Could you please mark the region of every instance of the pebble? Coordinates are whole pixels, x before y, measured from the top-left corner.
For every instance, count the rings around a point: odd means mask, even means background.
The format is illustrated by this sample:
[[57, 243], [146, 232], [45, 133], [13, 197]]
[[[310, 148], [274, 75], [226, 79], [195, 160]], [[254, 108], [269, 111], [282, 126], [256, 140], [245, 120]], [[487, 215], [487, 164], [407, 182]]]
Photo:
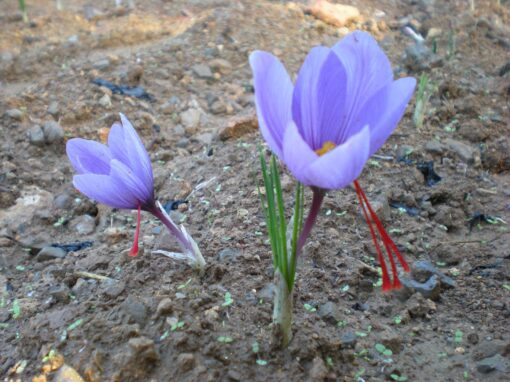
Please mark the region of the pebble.
[[109, 244], [114, 244], [119, 242], [124, 239], [128, 236], [126, 231], [123, 229], [119, 227], [109, 227], [104, 230], [104, 237], [105, 241]]
[[210, 61], [209, 60], [209, 65], [213, 70], [221, 72], [222, 74], [226, 74], [230, 72], [232, 70], [232, 66], [230, 62], [224, 59], [218, 58], [217, 58]]
[[52, 379], [53, 382], [85, 382], [84, 380], [78, 373], [75, 369], [69, 366], [64, 364], [56, 371]]
[[126, 287], [126, 285], [123, 281], [111, 280], [107, 280], [103, 283], [104, 285], [104, 293], [107, 297], [112, 298], [112, 299], [117, 297], [122, 294]]
[[510, 359], [506, 358], [499, 354], [497, 354], [491, 357], [483, 359], [477, 363], [476, 367], [478, 372], [483, 374], [487, 374], [496, 370], [503, 373], [510, 373]]
[[254, 132], [258, 130], [258, 123], [255, 115], [245, 115], [243, 116], [236, 116], [232, 118], [227, 122], [227, 126], [219, 131], [219, 138], [224, 141], [231, 139], [237, 139], [249, 133]]
[[10, 109], [5, 112], [5, 114], [6, 116], [12, 119], [17, 121], [21, 121], [23, 117], [23, 113], [21, 110], [17, 109]]
[[108, 58], [104, 58], [96, 61], [92, 64], [93, 68], [99, 70], [103, 70], [107, 69], [110, 65], [110, 62]]
[[141, 336], [142, 337], [131, 338], [128, 342], [128, 344], [135, 354], [136, 355], [141, 355], [144, 361], [156, 361], [160, 358], [153, 340], [147, 337]]
[[355, 333], [351, 331], [350, 331], [343, 333], [340, 338], [341, 343], [343, 347], [350, 348], [354, 348], [357, 342], [357, 337]]
[[436, 304], [432, 301], [424, 298], [421, 294], [416, 293], [407, 301], [407, 309], [409, 313], [412, 318], [425, 318], [428, 314], [433, 313], [437, 310]]
[[39, 125], [35, 125], [30, 127], [27, 133], [28, 137], [30, 143], [36, 146], [40, 146], [44, 145], [45, 142], [43, 129]]
[[425, 146], [425, 150], [430, 153], [435, 154], [442, 154], [444, 151], [444, 146], [438, 141], [434, 139], [427, 142], [426, 142]]
[[319, 317], [320, 317], [325, 321], [333, 325], [336, 325], [342, 318], [342, 313], [338, 308], [333, 302], [329, 301], [319, 306], [318, 313]]
[[42, 129], [44, 134], [45, 142], [50, 144], [56, 142], [61, 141], [64, 137], [64, 131], [63, 129], [57, 122], [53, 121], [48, 121], [43, 124], [43, 125]]
[[62, 249], [61, 248], [48, 246], [49, 247], [43, 247], [39, 252], [36, 257], [37, 262], [38, 261], [45, 261], [52, 260], [58, 258], [63, 258], [65, 257], [67, 253]]
[[214, 79], [213, 74], [209, 66], [204, 64], [195, 64], [197, 65], [193, 65], [192, 70], [195, 75], [200, 78], [205, 79]]
[[390, 328], [386, 328], [383, 332], [380, 333], [380, 342], [386, 347], [393, 351], [392, 352], [396, 354], [400, 353], [400, 352], [402, 348], [402, 337], [397, 332]]
[[326, 377], [328, 373], [328, 370], [322, 358], [323, 357], [318, 357], [318, 356], [314, 358], [312, 362], [312, 366], [309, 373], [310, 381], [313, 382], [323, 382]]
[[173, 311], [173, 301], [169, 298], [165, 298], [160, 301], [160, 302], [157, 307], [156, 312], [158, 316], [162, 316], [171, 314]]
[[81, 235], [88, 235], [94, 232], [95, 231], [96, 223], [96, 219], [93, 217], [89, 215], [82, 215], [75, 218], [70, 222], [70, 226], [73, 227], [76, 232]]
[[195, 358], [193, 354], [189, 353], [181, 353], [177, 358], [177, 366], [180, 371], [184, 373], [189, 371], [194, 368], [195, 364]]
[[67, 285], [63, 284], [60, 284], [56, 285], [51, 285], [49, 289], [49, 293], [56, 301], [66, 303], [70, 300], [69, 293], [70, 295], [70, 290]]
[[232, 248], [223, 248], [218, 254], [218, 260], [221, 264], [223, 262], [227, 262], [227, 263], [236, 261], [240, 254], [240, 251], [237, 250]]
[[104, 94], [98, 101], [99, 105], [106, 109], [110, 109], [112, 106], [111, 98], [108, 94]]
[[471, 165], [474, 161], [476, 152], [474, 148], [462, 142], [451, 139], [445, 139], [445, 143], [448, 149], [453, 152], [464, 162]]
[[133, 321], [142, 325], [145, 321], [147, 316], [146, 308], [144, 304], [130, 296], [121, 304], [122, 309], [127, 315]]
[[185, 127], [186, 130], [195, 129], [199, 126], [200, 122], [201, 112], [199, 109], [194, 108], [190, 108], [180, 114], [180, 120], [181, 124]]
[[441, 66], [443, 62], [442, 58], [433, 53], [432, 50], [422, 43], [415, 43], [415, 44], [408, 46], [405, 51], [404, 59], [404, 63], [410, 70], [417, 71], [428, 70], [428, 69]]
[[308, 10], [314, 17], [334, 26], [339, 27], [343, 27], [352, 22], [358, 21], [360, 18], [360, 13], [359, 9], [353, 6], [341, 4], [334, 4], [324, 0], [312, 0], [309, 6]]
[[273, 298], [275, 293], [275, 287], [273, 283], [268, 283], [270, 284], [266, 284], [263, 288], [258, 291], [257, 295], [258, 299], [262, 299], [264, 302], [268, 302], [272, 301]]

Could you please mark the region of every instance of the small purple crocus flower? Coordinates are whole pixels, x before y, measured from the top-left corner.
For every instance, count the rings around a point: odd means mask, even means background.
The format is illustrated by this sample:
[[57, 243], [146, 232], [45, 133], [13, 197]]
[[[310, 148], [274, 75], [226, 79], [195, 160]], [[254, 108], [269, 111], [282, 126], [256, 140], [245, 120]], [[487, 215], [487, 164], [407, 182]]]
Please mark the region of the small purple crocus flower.
[[78, 138], [68, 140], [66, 148], [67, 154], [77, 174], [73, 178], [73, 184], [82, 193], [98, 202], [114, 208], [137, 210], [137, 224], [133, 246], [130, 252], [130, 256], [136, 256], [138, 252], [138, 244], [141, 216], [141, 210], [147, 211], [159, 219], [176, 238], [183, 252], [178, 259], [187, 259], [192, 265], [203, 268], [205, 262], [195, 242], [187, 232], [183, 226], [177, 226], [163, 208], [155, 199], [152, 167], [149, 156], [140, 138], [130, 122], [124, 115], [120, 113], [121, 123], [114, 123], [110, 130], [108, 137], [108, 146], [95, 141]]
[[[364, 193], [356, 180], [361, 173], [366, 162], [384, 143], [396, 127], [402, 116], [413, 93], [416, 82], [414, 78], [394, 79], [390, 62], [373, 37], [365, 32], [355, 31], [344, 38], [331, 48], [321, 46], [313, 48], [305, 59], [294, 85], [280, 61], [268, 52], [256, 51], [250, 55], [250, 62], [254, 75], [256, 109], [261, 133], [272, 151], [283, 161], [294, 176], [302, 183], [311, 187], [314, 195], [310, 212], [298, 241], [298, 250], [302, 247], [315, 221], [326, 190], [341, 189], [353, 182], [378, 253], [383, 273], [383, 290], [400, 287], [392, 251], [397, 256], [404, 269], [408, 271], [408, 266], [370, 206]], [[371, 222], [376, 225], [389, 257], [393, 272], [393, 284], [391, 284], [383, 257]]]

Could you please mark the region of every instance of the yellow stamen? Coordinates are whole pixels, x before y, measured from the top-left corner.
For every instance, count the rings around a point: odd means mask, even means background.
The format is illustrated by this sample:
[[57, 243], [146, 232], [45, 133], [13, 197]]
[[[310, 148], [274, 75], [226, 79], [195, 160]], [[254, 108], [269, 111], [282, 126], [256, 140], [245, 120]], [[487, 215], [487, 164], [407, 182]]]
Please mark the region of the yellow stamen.
[[315, 150], [316, 154], [317, 154], [320, 156], [321, 156], [334, 149], [337, 146], [331, 141], [326, 141], [320, 149]]

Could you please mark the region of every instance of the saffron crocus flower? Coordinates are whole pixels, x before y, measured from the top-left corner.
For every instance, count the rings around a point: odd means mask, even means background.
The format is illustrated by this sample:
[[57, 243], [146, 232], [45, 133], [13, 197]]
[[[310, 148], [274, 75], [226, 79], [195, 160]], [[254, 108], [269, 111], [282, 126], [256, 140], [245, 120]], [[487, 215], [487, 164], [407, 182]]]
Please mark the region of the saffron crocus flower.
[[[270, 53], [259, 51], [253, 52], [249, 58], [254, 75], [255, 99], [260, 130], [269, 147], [285, 164], [298, 181], [311, 187], [314, 195], [310, 212], [305, 222], [299, 238], [298, 248], [301, 249], [315, 221], [326, 191], [343, 188], [353, 183], [378, 253], [378, 258], [382, 268], [383, 290], [401, 287], [393, 254], [407, 272], [409, 267], [377, 217], [357, 180], [366, 162], [384, 143], [398, 124], [414, 91], [416, 82], [414, 78], [403, 78], [394, 80], [390, 62], [375, 40], [368, 33], [357, 31], [348, 35], [331, 48], [314, 47], [305, 59], [294, 85], [280, 61]], [[378, 230], [391, 265], [393, 278], [391, 283], [386, 264], [373, 225]]]
[[159, 219], [176, 238], [183, 252], [182, 254], [164, 253], [173, 258], [186, 260], [193, 266], [203, 270], [205, 262], [195, 242], [187, 232], [183, 226], [177, 226], [159, 203], [155, 199], [152, 167], [149, 156], [141, 140], [130, 122], [124, 115], [120, 113], [121, 123], [114, 123], [108, 135], [108, 146], [95, 141], [78, 138], [71, 139], [67, 143], [66, 150], [71, 163], [78, 174], [73, 177], [73, 184], [82, 193], [98, 202], [114, 208], [137, 210], [137, 223], [133, 245], [129, 254], [133, 257], [137, 255], [142, 210], [149, 212]]

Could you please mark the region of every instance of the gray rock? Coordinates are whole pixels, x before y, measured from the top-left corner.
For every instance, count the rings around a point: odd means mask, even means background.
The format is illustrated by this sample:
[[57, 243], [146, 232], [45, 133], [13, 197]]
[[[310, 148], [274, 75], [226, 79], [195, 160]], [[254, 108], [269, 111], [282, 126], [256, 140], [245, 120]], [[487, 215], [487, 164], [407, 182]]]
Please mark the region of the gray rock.
[[43, 129], [39, 125], [35, 125], [31, 127], [30, 128], [27, 133], [28, 137], [30, 143], [36, 146], [40, 146], [44, 145], [45, 141]]
[[414, 147], [413, 147], [409, 145], [399, 145], [396, 151], [396, 156], [398, 160], [400, 160], [410, 156], [415, 150]]
[[62, 140], [64, 136], [64, 131], [63, 129], [57, 122], [53, 121], [48, 121], [43, 124], [43, 130], [44, 136], [46, 143], [52, 143], [57, 142]]
[[104, 94], [98, 101], [99, 105], [106, 109], [110, 109], [112, 106], [111, 98], [108, 94]]
[[146, 308], [144, 304], [140, 301], [136, 300], [130, 296], [121, 304], [123, 312], [129, 317], [130, 321], [133, 321], [142, 325], [145, 321], [147, 316]]
[[104, 70], [108, 68], [110, 66], [110, 62], [108, 58], [104, 58], [94, 62], [92, 65], [94, 69], [100, 70]]
[[213, 78], [213, 74], [209, 66], [208, 66], [204, 64], [197, 64], [192, 67], [192, 70], [197, 77], [204, 79], [211, 79]]
[[195, 108], [190, 108], [180, 114], [180, 120], [185, 129], [195, 129], [198, 127], [200, 123], [201, 111]]
[[88, 235], [94, 232], [96, 226], [96, 222], [95, 218], [89, 215], [82, 215], [75, 218], [71, 221], [70, 225], [75, 231], [81, 235]]
[[61, 302], [67, 303], [69, 300], [70, 289], [64, 284], [60, 284], [56, 285], [51, 285], [49, 291], [49, 293], [56, 301]]
[[410, 297], [407, 303], [407, 309], [410, 317], [415, 318], [423, 318], [430, 314], [436, 312], [437, 308], [436, 304], [432, 301], [423, 297], [420, 293], [416, 293]]
[[122, 294], [122, 293], [125, 289], [126, 285], [123, 281], [111, 280], [106, 280], [103, 284], [103, 290], [105, 295], [110, 298], [115, 298]]
[[67, 253], [63, 249], [55, 247], [47, 246], [49, 247], [43, 247], [39, 252], [36, 257], [37, 262], [38, 261], [45, 261], [52, 260], [58, 258], [63, 258], [65, 257]]
[[78, 297], [83, 296], [89, 293], [89, 288], [90, 286], [88, 282], [82, 278], [79, 278], [76, 282], [74, 286], [72, 288], [73, 293]]
[[357, 342], [357, 337], [355, 333], [351, 331], [347, 332], [346, 332], [341, 335], [340, 339], [342, 346], [342, 347], [349, 348], [354, 348]]
[[321, 304], [318, 310], [318, 315], [325, 321], [331, 324], [336, 325], [342, 318], [342, 314], [341, 312], [336, 305], [332, 302], [328, 301], [327, 303]]
[[52, 101], [49, 105], [47, 110], [48, 114], [49, 114], [55, 118], [58, 118], [60, 111], [59, 105], [57, 101]]
[[469, 164], [473, 163], [475, 158], [476, 150], [470, 146], [462, 142], [451, 139], [445, 139], [445, 143], [448, 149], [453, 152], [464, 162]]
[[436, 275], [440, 278], [442, 288], [452, 288], [456, 286], [455, 281], [450, 277], [446, 275], [435, 267], [433, 264], [428, 261], [424, 260], [420, 260], [412, 264], [412, 274], [414, 279], [418, 281], [423, 282], [427, 280], [432, 275]]
[[183, 353], [178, 355], [177, 360], [177, 366], [180, 371], [184, 373], [189, 371], [194, 368], [195, 364], [195, 358], [193, 354], [189, 353]]
[[5, 112], [5, 115], [11, 119], [18, 121], [21, 121], [23, 117], [23, 113], [21, 110], [17, 109], [10, 109]]
[[491, 340], [493, 341], [484, 340], [476, 346], [472, 353], [472, 356], [475, 361], [480, 361], [480, 360], [492, 357], [497, 354], [503, 354], [505, 351], [505, 342], [500, 340]]
[[232, 262], [236, 261], [240, 254], [238, 250], [230, 248], [223, 248], [218, 254], [218, 261], [221, 262]]
[[441, 154], [444, 152], [444, 148], [442, 144], [438, 141], [434, 139], [429, 141], [425, 144], [425, 150], [433, 154]]
[[73, 203], [73, 200], [69, 194], [65, 193], [56, 196], [54, 200], [54, 204], [56, 208], [61, 209], [70, 209]]
[[275, 287], [273, 283], [268, 283], [270, 284], [266, 284], [263, 288], [258, 291], [257, 296], [258, 298], [263, 300], [265, 302], [272, 301], [273, 298], [275, 293]]
[[443, 62], [442, 58], [433, 53], [424, 43], [417, 43], [407, 47], [405, 51], [404, 60], [405, 65], [410, 69], [416, 71], [428, 70], [428, 69], [441, 66]]
[[503, 373], [510, 373], [510, 359], [504, 357], [499, 354], [497, 354], [491, 357], [486, 358], [478, 362], [476, 366], [478, 372], [483, 374], [487, 374], [494, 371], [499, 371]]
[[149, 338], [141, 336], [143, 337], [132, 338], [128, 341], [128, 345], [132, 350], [134, 354], [134, 359], [142, 359], [146, 362], [153, 362], [159, 360], [160, 357], [153, 340]]
[[426, 298], [433, 300], [437, 300], [439, 298], [441, 287], [438, 276], [433, 274], [427, 281], [422, 283], [418, 281], [404, 277], [401, 280], [402, 284], [404, 288], [409, 290], [409, 293], [418, 292]]
[[215, 101], [210, 105], [209, 109], [211, 113], [216, 115], [226, 113], [227, 109], [227, 105], [226, 104], [223, 100], [219, 99]]

